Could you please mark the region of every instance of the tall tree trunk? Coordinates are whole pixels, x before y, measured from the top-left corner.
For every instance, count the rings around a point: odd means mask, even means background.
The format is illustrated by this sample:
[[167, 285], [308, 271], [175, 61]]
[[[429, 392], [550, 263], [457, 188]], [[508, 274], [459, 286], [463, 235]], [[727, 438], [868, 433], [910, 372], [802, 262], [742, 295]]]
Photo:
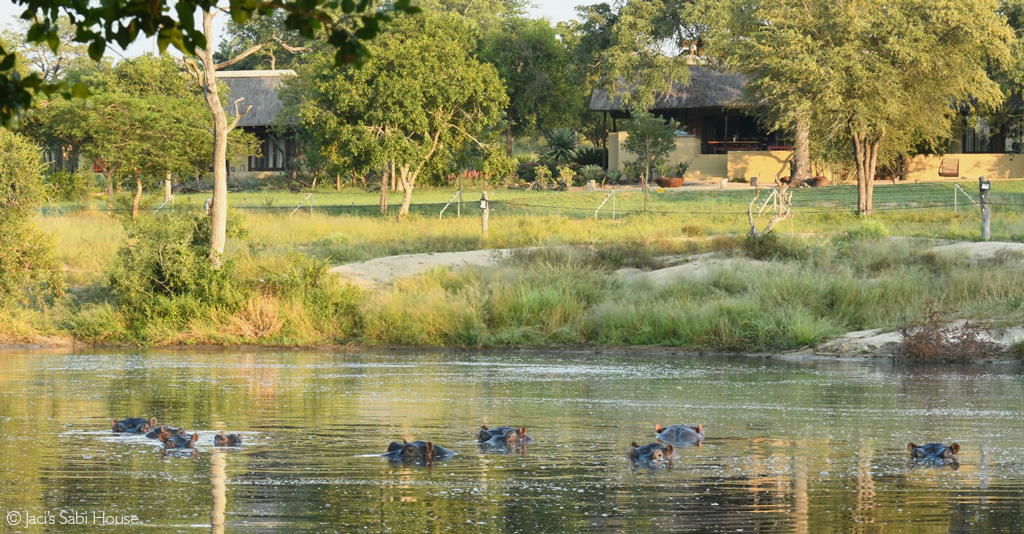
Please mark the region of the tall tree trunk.
[[513, 138], [511, 122], [510, 124], [509, 122], [506, 133], [507, 139], [507, 154], [510, 158], [512, 156], [514, 148], [513, 143]]
[[413, 187], [417, 172], [410, 172], [410, 164], [404, 164], [397, 170], [398, 177], [403, 193], [403, 199], [399, 214], [399, 219], [405, 218], [409, 213], [411, 202]]
[[380, 199], [379, 203], [381, 215], [386, 215], [388, 210], [388, 202], [387, 198], [388, 194], [388, 177], [389, 173], [387, 169], [381, 174], [380, 187]]
[[336, 173], [336, 191], [340, 191], [341, 189], [341, 178], [340, 173]]
[[796, 124], [794, 152], [795, 168], [795, 172], [791, 180], [791, 184], [796, 184], [801, 183], [811, 178], [810, 173], [811, 168], [810, 163], [810, 153], [809, 138], [811, 123], [809, 109], [803, 109], [798, 112]]
[[138, 216], [139, 206], [143, 190], [142, 186], [141, 177], [138, 175], [136, 175], [136, 191], [133, 200], [132, 214], [132, 218], [136, 218]]
[[106, 181], [107, 209], [108, 212], [114, 209], [115, 203], [114, 180], [113, 175], [106, 172], [102, 174], [104, 174]]
[[212, 26], [213, 12], [203, 10], [203, 28], [207, 43], [206, 49], [195, 49], [203, 65], [204, 74], [202, 82], [205, 97], [214, 121], [213, 156], [214, 189], [211, 210], [211, 239], [209, 256], [214, 268], [219, 269], [226, 239], [227, 197], [227, 169], [226, 162], [227, 140], [229, 129], [225, 112], [219, 98], [217, 86], [216, 65], [213, 56], [212, 45], [214, 41]]
[[857, 169], [858, 195], [858, 213], [867, 217], [872, 216], [873, 188], [874, 175], [876, 169], [878, 152], [882, 138], [873, 139], [865, 134], [853, 134], [853, 139]]

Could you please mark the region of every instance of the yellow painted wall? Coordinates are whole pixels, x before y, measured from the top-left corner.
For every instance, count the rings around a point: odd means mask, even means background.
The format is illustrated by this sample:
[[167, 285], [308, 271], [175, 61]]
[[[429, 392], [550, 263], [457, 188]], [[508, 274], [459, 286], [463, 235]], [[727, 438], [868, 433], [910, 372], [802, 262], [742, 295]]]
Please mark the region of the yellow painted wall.
[[727, 154], [728, 158], [728, 171], [730, 179], [743, 178], [748, 179], [759, 176], [761, 183], [772, 183], [777, 179], [790, 175], [790, 165], [793, 155], [792, 151], [732, 151]]
[[1020, 154], [948, 154], [944, 156], [916, 156], [908, 162], [908, 181], [926, 181], [940, 179], [938, 172], [941, 160], [945, 157], [959, 159], [959, 177], [974, 179], [983, 175], [989, 179], [1024, 178], [1024, 155]]
[[[635, 155], [622, 149], [622, 144], [629, 135], [625, 132], [613, 132], [608, 135], [609, 170], [623, 170], [626, 163], [636, 160]], [[669, 155], [669, 162], [673, 164], [693, 160], [700, 155], [700, 139], [693, 136], [681, 136], [675, 138], [675, 146]]]

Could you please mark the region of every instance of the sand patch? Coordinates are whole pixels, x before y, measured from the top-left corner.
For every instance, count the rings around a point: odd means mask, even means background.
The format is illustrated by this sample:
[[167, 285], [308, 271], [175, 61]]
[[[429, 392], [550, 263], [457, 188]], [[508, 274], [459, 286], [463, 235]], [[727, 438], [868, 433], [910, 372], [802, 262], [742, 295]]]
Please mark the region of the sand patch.
[[509, 256], [512, 249], [486, 249], [460, 252], [426, 253], [390, 256], [347, 264], [331, 268], [329, 272], [350, 280], [358, 286], [368, 288], [389, 283], [397, 279], [415, 277], [433, 269], [441, 267], [458, 268], [468, 266], [493, 266]]

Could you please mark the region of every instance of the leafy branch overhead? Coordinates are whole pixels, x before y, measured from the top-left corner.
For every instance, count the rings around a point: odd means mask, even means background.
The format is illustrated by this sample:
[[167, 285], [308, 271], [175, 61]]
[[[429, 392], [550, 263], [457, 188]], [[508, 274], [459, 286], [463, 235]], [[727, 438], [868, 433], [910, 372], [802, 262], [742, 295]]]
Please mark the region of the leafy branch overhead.
[[[202, 28], [197, 25], [196, 12], [225, 11], [238, 23], [244, 22], [255, 14], [265, 15], [279, 10], [287, 14], [285, 21], [287, 28], [308, 39], [320, 34], [326, 35], [326, 41], [335, 48], [334, 63], [338, 65], [364, 62], [368, 55], [367, 41], [372, 40], [396, 12], [416, 13], [420, 10], [409, 0], [397, 0], [381, 8], [366, 0], [230, 0], [228, 7], [218, 7], [216, 0], [97, 0], [15, 0], [15, 4], [24, 8], [20, 18], [29, 22], [25, 37], [29, 43], [44, 43], [56, 53], [61, 44], [60, 27], [57, 22], [63, 14], [71, 21], [74, 42], [88, 45], [88, 55], [97, 62], [112, 43], [125, 48], [143, 35], [156, 38], [161, 53], [171, 46], [188, 55], [208, 46]], [[61, 93], [67, 98], [89, 95], [84, 84], [69, 85], [48, 82], [37, 74], [24, 75], [15, 68], [18, 58], [17, 53], [0, 45], [0, 123], [11, 127], [31, 105], [35, 95]]]

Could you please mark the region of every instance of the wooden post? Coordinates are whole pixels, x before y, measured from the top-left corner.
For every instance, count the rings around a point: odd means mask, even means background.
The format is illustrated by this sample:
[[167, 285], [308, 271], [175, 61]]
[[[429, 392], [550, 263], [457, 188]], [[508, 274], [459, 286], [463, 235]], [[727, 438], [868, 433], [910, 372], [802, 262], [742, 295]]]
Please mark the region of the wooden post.
[[485, 190], [482, 194], [481, 203], [481, 207], [483, 211], [482, 218], [482, 235], [484, 239], [488, 239], [488, 231], [489, 207], [489, 203], [487, 193]]
[[987, 242], [990, 238], [990, 221], [991, 211], [989, 207], [989, 196], [991, 184], [989, 181], [986, 181], [984, 176], [979, 177], [980, 203], [982, 222], [982, 239]]
[[168, 201], [172, 195], [172, 187], [171, 174], [167, 173], [165, 178], [164, 187], [164, 202]]

